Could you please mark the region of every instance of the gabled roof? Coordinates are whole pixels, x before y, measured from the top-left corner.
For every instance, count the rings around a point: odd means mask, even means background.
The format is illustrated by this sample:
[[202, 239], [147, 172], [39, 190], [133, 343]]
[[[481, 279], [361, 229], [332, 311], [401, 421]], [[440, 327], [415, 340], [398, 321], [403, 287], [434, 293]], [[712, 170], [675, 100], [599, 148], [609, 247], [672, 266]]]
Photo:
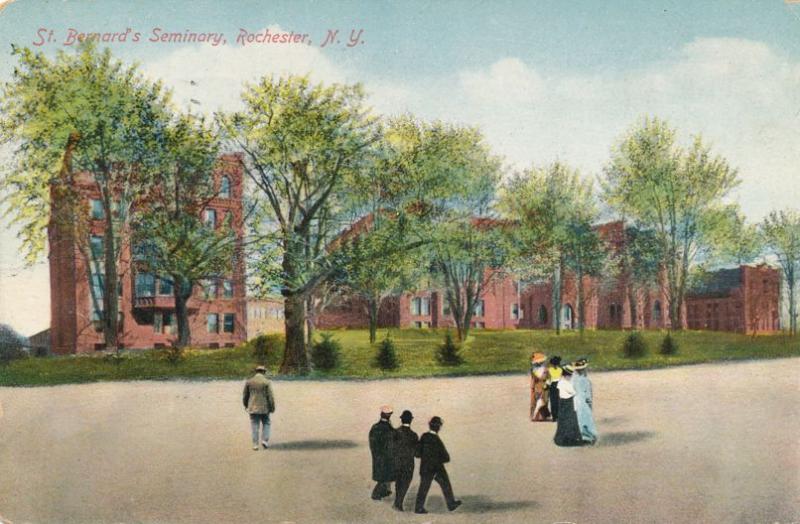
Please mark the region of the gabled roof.
[[699, 278], [689, 290], [687, 295], [695, 297], [704, 297], [715, 298], [726, 297], [730, 295], [732, 291], [740, 287], [742, 283], [742, 267], [730, 269], [724, 269], [708, 273]]

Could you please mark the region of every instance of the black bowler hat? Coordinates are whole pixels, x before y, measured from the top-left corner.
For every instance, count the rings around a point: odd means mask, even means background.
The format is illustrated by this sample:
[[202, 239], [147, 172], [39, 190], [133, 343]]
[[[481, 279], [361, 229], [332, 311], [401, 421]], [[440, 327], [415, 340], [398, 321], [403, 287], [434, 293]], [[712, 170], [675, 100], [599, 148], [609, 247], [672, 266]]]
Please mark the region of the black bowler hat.
[[443, 425], [443, 421], [439, 416], [435, 416], [430, 419], [429, 424], [430, 428], [435, 426], [440, 427]]
[[400, 417], [401, 422], [404, 423], [409, 423], [413, 420], [413, 416], [411, 411], [407, 410], [404, 410]]

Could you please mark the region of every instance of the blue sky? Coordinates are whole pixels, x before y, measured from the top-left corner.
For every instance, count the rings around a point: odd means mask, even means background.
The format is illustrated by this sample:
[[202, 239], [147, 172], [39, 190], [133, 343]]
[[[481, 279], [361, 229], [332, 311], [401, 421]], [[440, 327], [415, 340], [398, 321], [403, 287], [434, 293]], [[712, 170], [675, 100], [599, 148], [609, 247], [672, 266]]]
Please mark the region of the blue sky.
[[[53, 29], [59, 42], [70, 28], [86, 32], [140, 31], [145, 41], [155, 26], [170, 31], [223, 32], [228, 45], [127, 43], [110, 45], [118, 57], [140, 63], [144, 73], [173, 87], [177, 104], [209, 111], [236, 108], [241, 84], [269, 74], [308, 73], [317, 81], [363, 82], [376, 111], [387, 115], [403, 112], [479, 126], [496, 152], [503, 155], [512, 169], [559, 159], [577, 166], [587, 178], [600, 175], [613, 142], [645, 114], [666, 117], [685, 141], [698, 132], [738, 169], [743, 182], [734, 197], [754, 221], [774, 208], [795, 207], [800, 185], [796, 170], [800, 159], [800, 5], [790, 6], [779, 0], [747, 1], [489, 1], [345, 1], [159, 2], [15, 0], [0, 13], [0, 66], [0, 82], [8, 79], [13, 67], [9, 44], [32, 45], [39, 28]], [[0, 231], [0, 322], [10, 323], [27, 335], [45, 327], [50, 313], [46, 262], [24, 269], [13, 229], [2, 227]], [[254, 32], [266, 28], [310, 34], [312, 45], [234, 45], [240, 27]], [[361, 46], [319, 47], [329, 29], [340, 29], [344, 41], [352, 29], [363, 29]], [[39, 48], [49, 52], [69, 48], [56, 43]], [[0, 151], [0, 160], [7, 159], [8, 150]]]

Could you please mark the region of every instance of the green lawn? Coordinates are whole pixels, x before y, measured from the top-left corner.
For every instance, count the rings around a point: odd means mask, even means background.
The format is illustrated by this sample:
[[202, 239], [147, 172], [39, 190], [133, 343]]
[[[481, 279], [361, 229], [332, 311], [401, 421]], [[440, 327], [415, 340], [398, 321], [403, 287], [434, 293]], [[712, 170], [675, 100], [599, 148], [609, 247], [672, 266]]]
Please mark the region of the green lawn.
[[[444, 331], [407, 329], [391, 331], [401, 366], [394, 372], [384, 372], [371, 366], [375, 351], [368, 343], [366, 330], [333, 330], [334, 338], [342, 344], [341, 366], [330, 372], [313, 372], [309, 378], [360, 378], [409, 377], [526, 372], [528, 368], [528, 358], [533, 350], [544, 351], [549, 356], [557, 354], [567, 361], [583, 356], [587, 357], [593, 370], [642, 369], [715, 361], [800, 356], [800, 339], [793, 339], [780, 335], [752, 337], [737, 334], [699, 331], [678, 333], [675, 337], [679, 345], [679, 354], [672, 356], [661, 356], [657, 350], [665, 333], [657, 331], [643, 332], [650, 348], [648, 356], [637, 359], [623, 359], [620, 348], [626, 333], [618, 331], [586, 331], [582, 339], [576, 331], [559, 334], [545, 330], [473, 331], [461, 351], [466, 363], [456, 367], [441, 367], [435, 361], [435, 349], [442, 341]], [[248, 346], [232, 349], [206, 350], [188, 350], [185, 359], [176, 365], [166, 362], [159, 351], [129, 352], [119, 363], [100, 356], [82, 356], [30, 358], [0, 366], [0, 386], [25, 385], [45, 385], [114, 380], [160, 380], [177, 378], [200, 379], [227, 378], [242, 378], [251, 372], [254, 362]], [[274, 372], [280, 356], [271, 359]], [[380, 330], [379, 340], [386, 332]]]

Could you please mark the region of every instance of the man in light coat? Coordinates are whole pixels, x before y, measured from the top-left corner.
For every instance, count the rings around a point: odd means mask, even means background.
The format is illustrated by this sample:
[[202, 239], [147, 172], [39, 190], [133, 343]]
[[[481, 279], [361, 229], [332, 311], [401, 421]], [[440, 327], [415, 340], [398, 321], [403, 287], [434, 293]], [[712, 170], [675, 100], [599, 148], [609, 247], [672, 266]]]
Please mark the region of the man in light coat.
[[252, 433], [253, 450], [259, 450], [259, 440], [264, 449], [269, 447], [270, 427], [270, 414], [275, 411], [275, 401], [270, 381], [266, 377], [266, 368], [258, 365], [254, 376], [248, 379], [245, 384], [243, 394], [243, 404], [250, 417]]

